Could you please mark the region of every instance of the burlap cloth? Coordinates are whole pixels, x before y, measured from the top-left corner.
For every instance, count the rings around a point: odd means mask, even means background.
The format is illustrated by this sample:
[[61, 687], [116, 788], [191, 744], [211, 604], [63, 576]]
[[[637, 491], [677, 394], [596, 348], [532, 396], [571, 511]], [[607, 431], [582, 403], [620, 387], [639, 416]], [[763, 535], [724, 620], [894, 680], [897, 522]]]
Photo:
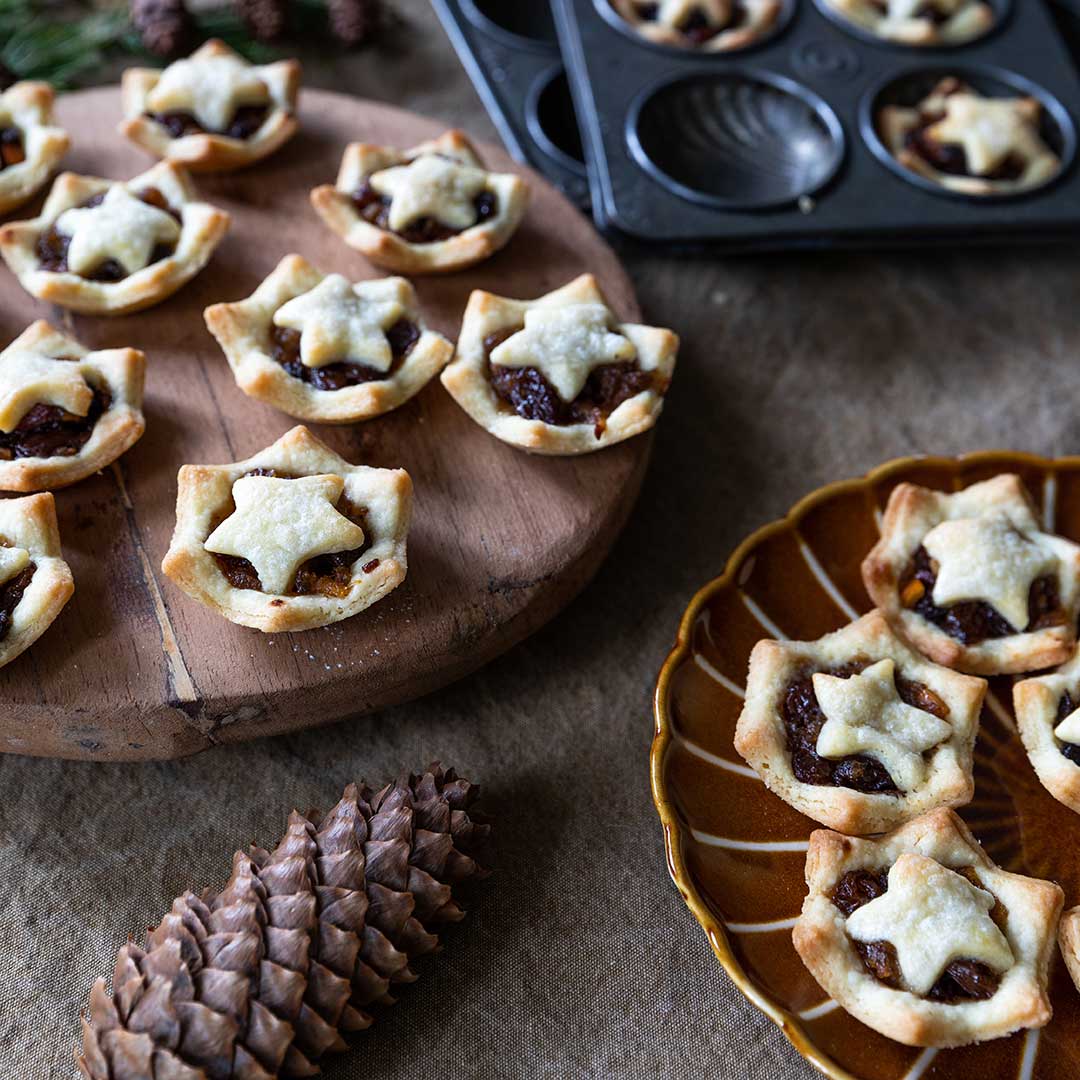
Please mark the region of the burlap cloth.
[[[1080, 450], [1080, 260], [1068, 251], [1019, 250], [954, 254], [688, 259], [627, 252], [646, 315], [681, 332], [684, 346], [641, 501], [619, 544], [594, 583], [553, 625], [484, 671], [441, 693], [376, 717], [166, 764], [97, 766], [0, 756], [0, 1059], [9, 1080], [70, 1079], [79, 1011], [94, 976], [108, 972], [123, 939], [158, 919], [179, 890], [222, 881], [236, 845], [277, 839], [289, 807], [329, 806], [348, 779], [375, 780], [438, 757], [484, 785], [498, 825], [499, 869], [472, 917], [450, 934], [445, 951], [347, 1056], [326, 1066], [330, 1080], [435, 1076], [472, 1078], [699, 1077], [782, 1080], [815, 1076], [776, 1029], [735, 992], [668, 878], [648, 785], [651, 686], [689, 596], [720, 569], [736, 542], [814, 487], [903, 454], [1005, 446], [1054, 454]], [[492, 129], [425, 0], [393, 0], [408, 22], [386, 46], [331, 63], [306, 59], [312, 83], [409, 106], [490, 138]]]

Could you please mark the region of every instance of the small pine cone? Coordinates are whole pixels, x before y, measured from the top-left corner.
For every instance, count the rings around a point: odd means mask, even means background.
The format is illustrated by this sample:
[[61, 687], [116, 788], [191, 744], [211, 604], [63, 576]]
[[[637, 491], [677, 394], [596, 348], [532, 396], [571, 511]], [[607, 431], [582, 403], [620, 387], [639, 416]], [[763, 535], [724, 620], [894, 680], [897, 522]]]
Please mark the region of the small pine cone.
[[421, 776], [406, 777], [376, 792], [350, 784], [339, 803], [318, 824], [294, 811], [283, 839], [272, 852], [257, 848], [234, 855], [232, 875], [221, 893], [183, 894], [141, 948], [132, 942], [119, 949], [110, 993], [100, 978], [91, 991], [89, 1022], [83, 1017], [83, 1050], [77, 1065], [88, 1080], [265, 1080], [316, 1075], [320, 1056], [348, 1048], [341, 1035], [371, 1026], [367, 1006], [393, 1003], [390, 987], [415, 980], [410, 963], [438, 947], [435, 929], [464, 917], [453, 890], [486, 874], [475, 859], [485, 849], [490, 827], [469, 817], [478, 789], [435, 763]]
[[286, 0], [234, 0], [235, 10], [253, 37], [264, 42], [275, 40], [283, 33], [286, 21]]
[[170, 56], [183, 50], [190, 36], [192, 24], [190, 16], [181, 0], [131, 0], [130, 5], [131, 20], [145, 47], [154, 54], [161, 56]]
[[379, 0], [327, 0], [328, 15], [330, 27], [335, 36], [347, 46], [351, 47], [359, 45], [371, 38], [378, 30], [381, 23], [382, 13]]

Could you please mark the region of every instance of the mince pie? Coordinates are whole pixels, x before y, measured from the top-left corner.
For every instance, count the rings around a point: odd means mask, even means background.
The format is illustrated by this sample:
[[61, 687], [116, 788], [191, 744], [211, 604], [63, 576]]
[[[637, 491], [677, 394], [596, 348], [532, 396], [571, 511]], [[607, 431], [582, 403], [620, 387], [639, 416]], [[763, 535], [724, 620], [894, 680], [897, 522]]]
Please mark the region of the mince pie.
[[717, 52], [741, 49], [758, 42], [775, 28], [782, 10], [781, 0], [646, 0], [610, 0], [612, 8], [641, 36], [657, 44]]
[[958, 45], [970, 42], [986, 34], [996, 23], [993, 8], [984, 0], [825, 0], [827, 7], [854, 25], [883, 40], [914, 46]]
[[1013, 698], [1017, 724], [1026, 752], [1041, 783], [1056, 799], [1080, 814], [1080, 653], [1076, 653], [1070, 661], [1052, 673], [1020, 681], [1013, 686]]
[[882, 537], [862, 565], [863, 580], [872, 599], [908, 640], [937, 663], [978, 674], [1007, 674], [1043, 669], [1064, 663], [1073, 653], [1080, 597], [1080, 546], [1041, 530], [1030, 500], [1017, 475], [1002, 475], [951, 494], [902, 483], [891, 493], [882, 526]]
[[651, 428], [659, 415], [675, 366], [679, 338], [669, 330], [617, 322], [592, 275], [587, 274], [534, 301], [516, 301], [478, 290], [472, 293], [465, 313], [455, 358], [440, 376], [447, 390], [472, 418], [497, 438], [528, 451], [559, 455], [577, 454], [607, 447]]
[[812, 642], [760, 641], [751, 653], [746, 702], [736, 728], [735, 747], [772, 791], [804, 815], [845, 833], [863, 834], [886, 830], [936, 807], [965, 805], [973, 795], [973, 751], [986, 682], [935, 665], [911, 649], [894, 633], [881, 612], [873, 611], [845, 628]]
[[1064, 893], [1056, 884], [1006, 872], [991, 861], [956, 813], [941, 808], [876, 839], [858, 839], [819, 829], [811, 835], [806, 866], [807, 896], [793, 932], [794, 946], [814, 978], [841, 1007], [879, 1033], [910, 1046], [955, 1047], [1005, 1036], [1018, 1030], [1043, 1027], [1053, 1014], [1047, 992], [1048, 969]]
[[122, 100], [125, 119], [118, 130], [146, 150], [196, 171], [224, 171], [246, 166], [271, 154], [293, 136], [298, 127], [295, 115], [301, 68], [297, 60], [285, 60], [261, 66], [251, 64], [221, 41], [209, 40], [189, 57], [172, 63], [163, 70], [140, 68], [125, 69], [122, 79]]
[[1074, 907], [1063, 914], [1060, 921], [1058, 938], [1060, 949], [1070, 975], [1076, 987], [1080, 992], [1080, 907]]
[[205, 311], [206, 324], [221, 346], [242, 391], [300, 419], [326, 423], [348, 423], [375, 417], [399, 406], [422, 389], [447, 364], [455, 348], [445, 337], [424, 327], [412, 285], [399, 277], [351, 283], [340, 274], [325, 275], [297, 254], [285, 257], [249, 299], [214, 305]]
[[199, 200], [185, 171], [170, 162], [162, 162], [127, 182], [64, 173], [57, 178], [38, 218], [0, 227], [0, 252], [25, 289], [34, 297], [86, 314], [116, 315], [148, 307], [170, 296], [205, 266], [228, 227], [229, 215]]
[[1013, 194], [1045, 184], [1060, 171], [1061, 161], [1044, 140], [1040, 127], [1042, 104], [1034, 97], [986, 97], [956, 78], [944, 78], [926, 97], [912, 107], [883, 106], [877, 114], [877, 128], [883, 143], [902, 166], [954, 193], [978, 196]]
[[185, 591], [233, 622], [268, 632], [296, 631], [324, 626], [354, 615], [387, 595], [404, 580], [407, 568], [406, 539], [411, 516], [412, 484], [406, 471], [350, 465], [300, 425], [251, 458], [226, 466], [184, 465], [179, 472], [176, 529], [161, 569]]
[[143, 352], [130, 348], [91, 351], [43, 321], [34, 322], [0, 354], [0, 490], [27, 491], [58, 488], [77, 482], [112, 463], [142, 436], [145, 426], [142, 408], [145, 363]]
[[19, 498], [0, 500], [0, 666], [6, 665], [34, 643], [54, 621], [75, 590], [69, 565], [62, 558], [54, 499], [52, 493], [40, 493]]
[[5, 213], [23, 204], [42, 187], [67, 150], [70, 141], [66, 132], [55, 124], [53, 114], [54, 92], [47, 83], [25, 81], [16, 83], [0, 95], [0, 213]]
[[377, 265], [399, 273], [437, 273], [467, 268], [489, 257], [505, 245], [519, 225], [528, 203], [528, 186], [516, 175], [487, 172], [471, 143], [460, 132], [453, 131], [407, 151], [361, 143], [350, 144], [345, 151], [335, 185], [322, 185], [311, 192], [311, 202], [326, 224]]

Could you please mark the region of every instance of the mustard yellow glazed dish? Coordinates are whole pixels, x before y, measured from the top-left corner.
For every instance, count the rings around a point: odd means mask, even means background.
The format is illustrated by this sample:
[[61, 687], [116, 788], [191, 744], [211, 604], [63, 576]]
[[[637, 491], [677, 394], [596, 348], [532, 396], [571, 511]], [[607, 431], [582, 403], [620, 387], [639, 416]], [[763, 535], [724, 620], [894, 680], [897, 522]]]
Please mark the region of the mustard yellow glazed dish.
[[[879, 540], [881, 519], [890, 494], [901, 482], [950, 493], [1007, 473], [1020, 477], [1042, 529], [1080, 541], [1080, 457], [1052, 460], [1008, 452], [987, 452], [960, 458], [910, 458], [886, 464], [863, 478], [824, 486], [798, 503], [785, 518], [756, 531], [732, 555], [724, 572], [695, 595], [682, 619], [675, 646], [659, 674], [654, 705], [656, 726], [651, 759], [652, 791], [663, 827], [669, 871], [727, 973], [750, 1001], [777, 1023], [800, 1054], [833, 1080], [910, 1080], [941, 1076], [953, 1080], [1020, 1079], [1077, 1075], [1080, 1038], [1080, 998], [1057, 948], [1051, 955], [1047, 990], [1053, 1017], [1045, 1027], [950, 1050], [903, 1045], [864, 1026], [828, 997], [797, 955], [791, 933], [807, 892], [804, 876], [810, 834], [819, 826], [771, 792], [735, 749], [735, 728], [743, 707], [750, 652], [760, 639], [812, 642], [849, 624], [874, 607], [864, 587], [861, 564]], [[1018, 731], [1012, 705], [1016, 675], [989, 678], [974, 755], [974, 798], [957, 810], [989, 858], [1005, 871], [1055, 882], [1064, 889], [1066, 909], [1080, 904], [1080, 866], [1072, 855], [1080, 841], [1080, 816], [1052, 796], [1035, 774]]]

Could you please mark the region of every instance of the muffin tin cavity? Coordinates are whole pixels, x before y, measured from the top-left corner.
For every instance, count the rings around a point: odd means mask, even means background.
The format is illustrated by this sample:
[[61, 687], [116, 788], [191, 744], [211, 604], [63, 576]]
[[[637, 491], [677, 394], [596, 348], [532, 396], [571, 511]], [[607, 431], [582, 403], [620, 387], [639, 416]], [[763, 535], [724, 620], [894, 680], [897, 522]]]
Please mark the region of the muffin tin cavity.
[[557, 37], [550, 5], [542, 0], [462, 0], [461, 7], [472, 22], [484, 30], [497, 36], [508, 36], [512, 40], [555, 45]]
[[778, 76], [761, 73], [716, 72], [677, 79], [645, 94], [634, 106], [627, 122], [627, 138], [634, 157], [653, 178], [683, 198], [717, 207], [746, 210], [784, 205], [819, 190], [834, 176], [844, 156], [844, 135], [839, 121], [829, 106], [805, 86]]
[[560, 65], [542, 74], [533, 85], [526, 107], [526, 118], [529, 131], [537, 145], [551, 157], [582, 176], [586, 175], [584, 152], [581, 135], [565, 70]]
[[983, 0], [993, 11], [994, 18], [991, 25], [975, 37], [967, 41], [955, 43], [912, 44], [881, 37], [868, 28], [850, 19], [831, 5], [828, 0], [812, 0], [820, 13], [844, 33], [879, 47], [899, 49], [905, 52], [926, 53], [953, 52], [970, 48], [1003, 28], [1011, 17], [1013, 0]]
[[[1076, 152], [1077, 134], [1073, 119], [1059, 99], [1044, 88], [1027, 78], [1000, 68], [956, 64], [912, 69], [887, 79], [865, 95], [860, 107], [860, 133], [875, 157], [892, 172], [908, 183], [937, 196], [977, 203], [1029, 198], [1060, 180], [1069, 170]], [[916, 106], [944, 77], [955, 76], [984, 96], [1000, 98], [1035, 97], [1042, 105], [1040, 135], [1061, 162], [1057, 172], [1035, 187], [1019, 191], [977, 195], [952, 190], [911, 170], [896, 159], [881, 137], [879, 126], [880, 111], [887, 106]]]

